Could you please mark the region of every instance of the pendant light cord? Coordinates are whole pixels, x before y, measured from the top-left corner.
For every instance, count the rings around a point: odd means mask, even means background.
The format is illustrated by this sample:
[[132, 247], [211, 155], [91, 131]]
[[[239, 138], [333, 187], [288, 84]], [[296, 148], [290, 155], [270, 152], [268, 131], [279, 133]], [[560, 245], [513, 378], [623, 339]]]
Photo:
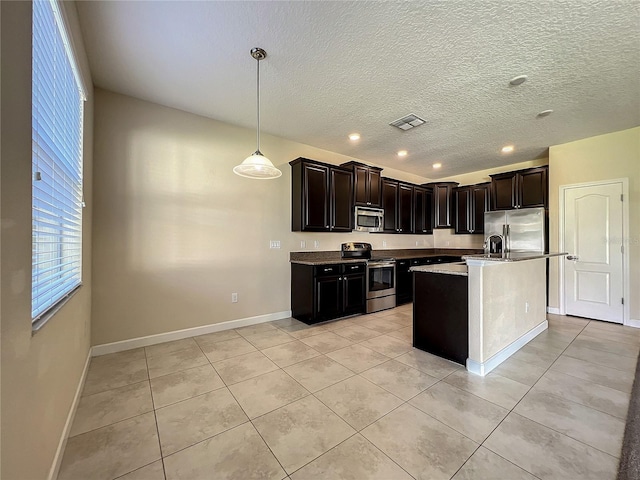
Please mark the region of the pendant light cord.
[[257, 152], [260, 152], [260, 68], [259, 66], [260, 60], [258, 57], [257, 62]]

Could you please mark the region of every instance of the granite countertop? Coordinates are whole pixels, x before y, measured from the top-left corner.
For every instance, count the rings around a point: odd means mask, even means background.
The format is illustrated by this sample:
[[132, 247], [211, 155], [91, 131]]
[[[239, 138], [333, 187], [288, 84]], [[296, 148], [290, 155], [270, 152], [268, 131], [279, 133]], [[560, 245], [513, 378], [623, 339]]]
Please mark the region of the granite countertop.
[[429, 273], [444, 274], [464, 276], [468, 276], [468, 268], [466, 264], [454, 263], [450, 263], [448, 264], [427, 265], [421, 266], [415, 266], [410, 268], [411, 273], [412, 272]]
[[367, 259], [343, 259], [337, 258], [339, 259], [330, 259], [308, 260], [290, 260], [290, 263], [315, 266], [316, 265], [327, 265], [349, 263], [366, 263]]
[[[429, 249], [395, 249], [373, 250], [373, 259], [389, 258], [393, 258], [397, 260], [443, 256], [460, 256], [480, 253], [482, 251], [477, 249], [427, 248]], [[341, 251], [305, 251], [303, 252], [290, 252], [290, 263], [309, 265], [315, 265], [364, 262], [364, 259], [341, 259]]]
[[564, 256], [569, 254], [566, 252], [550, 252], [546, 253], [542, 252], [508, 252], [500, 254], [491, 254], [469, 255], [463, 256], [463, 260], [501, 262], [510, 262], [531, 260], [554, 257], [557, 256]]

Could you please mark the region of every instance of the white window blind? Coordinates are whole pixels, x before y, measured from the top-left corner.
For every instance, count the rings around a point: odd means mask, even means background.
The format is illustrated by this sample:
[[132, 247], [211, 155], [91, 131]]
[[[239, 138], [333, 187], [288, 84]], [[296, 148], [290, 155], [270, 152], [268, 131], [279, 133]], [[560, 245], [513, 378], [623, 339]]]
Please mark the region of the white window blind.
[[82, 161], [84, 92], [59, 7], [54, 0], [35, 0], [33, 4], [32, 87], [32, 317], [34, 323], [45, 316], [81, 284], [82, 256]]

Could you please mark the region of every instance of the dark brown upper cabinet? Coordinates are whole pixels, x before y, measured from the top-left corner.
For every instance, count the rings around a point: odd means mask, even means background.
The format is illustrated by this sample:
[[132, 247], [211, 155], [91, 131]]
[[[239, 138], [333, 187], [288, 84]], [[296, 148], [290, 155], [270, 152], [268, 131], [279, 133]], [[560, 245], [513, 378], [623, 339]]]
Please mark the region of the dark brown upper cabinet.
[[398, 224], [397, 233], [414, 233], [413, 203], [414, 187], [413, 185], [398, 183], [398, 207], [397, 218]]
[[413, 233], [414, 220], [413, 215], [414, 187], [413, 185], [386, 178], [382, 178], [382, 207], [384, 211], [384, 226], [383, 231], [389, 233]]
[[433, 206], [433, 188], [415, 186], [414, 191], [413, 213], [414, 219], [414, 233], [419, 234], [429, 234], [433, 232], [432, 216]]
[[458, 187], [454, 189], [455, 217], [454, 225], [456, 234], [479, 234], [484, 232], [484, 212], [489, 210], [489, 197], [490, 183], [484, 183], [482, 184]]
[[392, 179], [382, 178], [381, 187], [382, 207], [384, 211], [383, 231], [389, 233], [396, 233], [398, 228], [397, 216], [398, 208], [398, 195], [399, 185], [398, 181]]
[[433, 201], [434, 223], [434, 228], [452, 228], [454, 221], [453, 206], [454, 202], [453, 195], [453, 189], [460, 184], [457, 182], [435, 182], [422, 185], [424, 186], [433, 188]]
[[348, 162], [340, 166], [353, 170], [354, 179], [354, 205], [360, 206], [381, 207], [381, 168], [366, 165], [356, 162]]
[[353, 174], [351, 170], [303, 158], [299, 158], [290, 162], [292, 170], [292, 231], [313, 231], [350, 232], [353, 227]]
[[548, 208], [548, 166], [544, 166], [523, 170], [503, 173], [491, 175], [491, 206], [492, 210], [504, 210], [518, 208], [543, 207]]

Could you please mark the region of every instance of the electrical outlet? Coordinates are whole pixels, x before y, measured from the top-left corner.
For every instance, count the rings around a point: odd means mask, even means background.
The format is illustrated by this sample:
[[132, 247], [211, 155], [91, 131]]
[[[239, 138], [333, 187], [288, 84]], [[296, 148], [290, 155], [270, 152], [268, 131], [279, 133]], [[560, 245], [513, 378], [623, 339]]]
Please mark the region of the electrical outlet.
[[382, 243], [382, 247], [386, 247], [387, 245], [387, 244], [386, 240], [383, 240]]
[[233, 303], [237, 303], [238, 301], [238, 293], [232, 293], [231, 296], [231, 302]]
[[271, 240], [270, 243], [270, 249], [280, 249], [281, 247], [281, 242], [278, 240]]
[[302, 249], [306, 248], [306, 240], [305, 242], [304, 240], [300, 242], [300, 248], [304, 248]]
[[419, 246], [419, 241], [415, 241], [415, 246]]
[[320, 242], [318, 240], [314, 240], [314, 248], [319, 248], [320, 246]]
[[525, 313], [529, 313], [530, 307], [529, 303], [527, 302], [525, 302]]

